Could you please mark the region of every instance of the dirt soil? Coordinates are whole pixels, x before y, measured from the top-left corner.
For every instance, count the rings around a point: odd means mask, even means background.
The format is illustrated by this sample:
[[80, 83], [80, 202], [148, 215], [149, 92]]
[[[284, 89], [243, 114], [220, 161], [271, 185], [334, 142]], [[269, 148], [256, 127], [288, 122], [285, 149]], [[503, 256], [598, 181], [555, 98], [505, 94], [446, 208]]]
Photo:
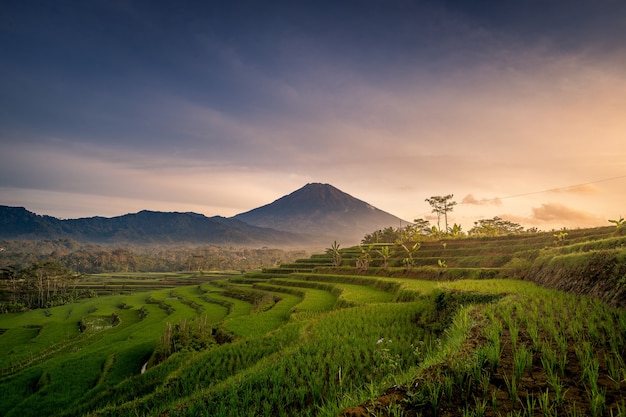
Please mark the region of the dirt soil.
[[[509, 332], [504, 327], [501, 339], [502, 343], [502, 351], [499, 363], [494, 372], [484, 372], [489, 375], [489, 389], [486, 393], [481, 386], [470, 379], [463, 383], [463, 389], [455, 384], [450, 399], [440, 396], [440, 403], [436, 412], [430, 404], [415, 404], [410, 391], [401, 387], [392, 387], [374, 401], [345, 409], [340, 413], [339, 417], [378, 417], [403, 415], [408, 417], [427, 416], [449, 417], [463, 415], [463, 411], [467, 409], [475, 410], [478, 404], [485, 405], [483, 415], [487, 417], [504, 416], [511, 412], [522, 411], [522, 415], [544, 415], [537, 398], [548, 391], [551, 416], [561, 415], [592, 416], [589, 389], [583, 382], [582, 370], [575, 352], [576, 341], [570, 341], [567, 354], [567, 364], [563, 375], [559, 375], [564, 386], [565, 393], [561, 404], [557, 404], [554, 393], [547, 381], [545, 372], [541, 362], [541, 352], [533, 352], [532, 368], [524, 373], [519, 382], [518, 397], [516, 401], [511, 400], [505, 379], [510, 379], [514, 372], [513, 349]], [[600, 360], [598, 384], [600, 390], [605, 390], [605, 412], [597, 415], [610, 415], [611, 408], [615, 414], [620, 397], [626, 389], [626, 382], [617, 383], [608, 377], [609, 373], [604, 361]], [[412, 383], [412, 390], [416, 392], [427, 381], [437, 381], [442, 376], [453, 372], [447, 362], [426, 370]], [[459, 355], [472, 355], [472, 351], [487, 341], [480, 334], [479, 328], [474, 328]], [[525, 332], [520, 331], [518, 343], [523, 343], [530, 349], [533, 343]], [[610, 352], [595, 351], [601, 358]], [[547, 334], [542, 338], [547, 340]]]

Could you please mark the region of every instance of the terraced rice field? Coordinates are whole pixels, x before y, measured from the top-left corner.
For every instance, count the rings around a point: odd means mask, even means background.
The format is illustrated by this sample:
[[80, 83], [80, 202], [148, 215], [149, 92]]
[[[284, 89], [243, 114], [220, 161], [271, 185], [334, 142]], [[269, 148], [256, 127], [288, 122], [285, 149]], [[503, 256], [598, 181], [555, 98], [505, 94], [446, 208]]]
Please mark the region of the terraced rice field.
[[[626, 415], [626, 315], [619, 285], [626, 238], [614, 235], [610, 229], [571, 231], [565, 244], [556, 244], [551, 234], [424, 242], [411, 269], [402, 264], [403, 249], [393, 246], [388, 267], [373, 255], [366, 270], [355, 266], [362, 248], [342, 249], [342, 265], [333, 267], [331, 254], [320, 254], [280, 267], [245, 274], [125, 275], [96, 276], [81, 284], [95, 290], [100, 296], [61, 307], [0, 316], [0, 416], [90, 416], [182, 415], [241, 416], [496, 415]], [[614, 288], [604, 292], [607, 302], [574, 293], [585, 288], [573, 286], [566, 293], [537, 285], [557, 287], [563, 282], [549, 279], [545, 271], [556, 263], [562, 270], [587, 271], [600, 256], [612, 269], [586, 283], [586, 288]], [[175, 329], [192, 329], [167, 346], [172, 350], [163, 358], [156, 354]], [[197, 337], [208, 328], [209, 341]]]

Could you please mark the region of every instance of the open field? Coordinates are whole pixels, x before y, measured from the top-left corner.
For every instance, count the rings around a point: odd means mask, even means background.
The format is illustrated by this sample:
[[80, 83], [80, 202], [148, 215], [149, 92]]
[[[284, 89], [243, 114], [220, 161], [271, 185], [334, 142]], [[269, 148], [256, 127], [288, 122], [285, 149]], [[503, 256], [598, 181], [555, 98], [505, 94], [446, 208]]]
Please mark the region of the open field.
[[626, 416], [626, 239], [609, 228], [569, 231], [566, 241], [557, 241], [551, 233], [526, 234], [506, 237], [423, 242], [409, 267], [401, 247], [392, 245], [387, 266], [373, 248], [366, 267], [355, 268], [363, 248], [342, 248], [340, 265], [334, 265], [331, 253], [316, 255], [284, 265], [250, 273], [111, 274], [91, 276], [78, 284], [95, 291], [99, 296], [63, 306], [0, 315], [0, 416], [137, 416], [247, 416], [418, 416], [532, 416]]

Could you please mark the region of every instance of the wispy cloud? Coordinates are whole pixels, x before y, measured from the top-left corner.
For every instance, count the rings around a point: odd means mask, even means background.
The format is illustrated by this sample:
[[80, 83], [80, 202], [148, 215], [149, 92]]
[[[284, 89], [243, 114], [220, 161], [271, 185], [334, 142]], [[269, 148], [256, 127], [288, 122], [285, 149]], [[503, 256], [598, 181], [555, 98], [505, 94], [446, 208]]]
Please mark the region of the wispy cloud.
[[580, 185], [576, 185], [569, 187], [560, 188], [554, 189], [548, 191], [549, 193], [560, 194], [569, 194], [586, 195], [590, 195], [597, 194], [600, 192], [597, 186], [593, 184], [582, 184]]
[[477, 205], [488, 205], [501, 206], [502, 202], [500, 198], [493, 198], [485, 199], [487, 198], [479, 199], [475, 198], [472, 194], [467, 194], [461, 201], [462, 204]]
[[[100, 9], [84, 8], [87, 19], [69, 19], [63, 31], [55, 31], [64, 15], [38, 18], [18, 2], [11, 7], [21, 10], [19, 31], [32, 31], [32, 40], [44, 39], [48, 30], [56, 36], [47, 43], [22, 40], [6, 66], [0, 66], [0, 95], [7, 98], [0, 112], [0, 187], [13, 196], [19, 188], [34, 193], [43, 190], [68, 205], [93, 208], [94, 215], [107, 197], [159, 207], [206, 207], [203, 213], [230, 215], [267, 203], [311, 181], [327, 182], [409, 221], [431, 211], [423, 198], [451, 193], [463, 198], [453, 214], [471, 225], [471, 216], [492, 217], [503, 211], [543, 225], [597, 210], [595, 203], [623, 207], [623, 194], [593, 184], [553, 190], [564, 209], [532, 199], [503, 197], [533, 194], [554, 187], [622, 175], [626, 172], [624, 47], [617, 42], [599, 51], [577, 34], [579, 42], [568, 49], [544, 36], [550, 29], [531, 34], [511, 10], [450, 2], [445, 6], [393, 1], [384, 4], [375, 2], [358, 11], [340, 1], [333, 12], [296, 1], [241, 9], [234, 4], [180, 11], [176, 21], [159, 8], [105, 9], [105, 20]], [[42, 44], [56, 46], [63, 53], [49, 62], [20, 62], [23, 56], [37, 57]], [[123, 23], [110, 37], [105, 22], [114, 17]], [[77, 34], [85, 32], [87, 41], [73, 45]], [[38, 212], [45, 212], [45, 198], [37, 198]], [[49, 24], [39, 33], [38, 21]], [[563, 33], [578, 32], [568, 25]]]

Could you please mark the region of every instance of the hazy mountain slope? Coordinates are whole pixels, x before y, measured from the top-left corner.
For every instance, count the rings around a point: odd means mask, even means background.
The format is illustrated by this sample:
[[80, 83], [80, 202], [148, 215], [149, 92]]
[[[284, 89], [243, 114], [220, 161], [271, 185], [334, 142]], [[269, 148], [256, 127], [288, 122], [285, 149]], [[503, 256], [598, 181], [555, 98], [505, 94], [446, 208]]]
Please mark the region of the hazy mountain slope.
[[62, 221], [53, 217], [38, 215], [29, 211], [22, 207], [18, 207], [0, 206], [0, 238], [7, 238], [9, 239], [17, 237], [28, 238], [52, 238], [65, 236], [62, 226]]
[[347, 244], [359, 243], [366, 233], [370, 233], [378, 229], [390, 226], [397, 227], [406, 223], [399, 218], [376, 208], [328, 184], [311, 183], [271, 203], [244, 213], [239, 214], [233, 217], [253, 225], [287, 231], [307, 234], [316, 237], [319, 242], [325, 242], [331, 239]]
[[161, 244], [174, 243], [203, 243], [249, 245], [269, 244], [294, 245], [301, 243], [301, 237], [291, 233], [253, 226], [236, 219], [232, 219], [216, 216], [210, 218], [200, 214], [189, 213], [142, 211], [138, 213], [109, 218], [97, 217], [63, 220], [48, 216], [40, 216], [20, 207], [0, 206], [0, 239], [33, 239], [69, 237], [82, 242], [112, 243], [157, 243]]
[[137, 244], [198, 243], [209, 243], [223, 245], [251, 245], [312, 246], [327, 245], [335, 239], [343, 245], [358, 244], [366, 234], [388, 226], [397, 227], [404, 223], [400, 218], [378, 209], [328, 184], [311, 183], [269, 204], [229, 218], [219, 216], [209, 217], [195, 213], [143, 211], [110, 218], [96, 217], [62, 220], [49, 216], [38, 215], [20, 207], [0, 206], [0, 239], [47, 239], [70, 238], [83, 242], [115, 244], [128, 242]]

